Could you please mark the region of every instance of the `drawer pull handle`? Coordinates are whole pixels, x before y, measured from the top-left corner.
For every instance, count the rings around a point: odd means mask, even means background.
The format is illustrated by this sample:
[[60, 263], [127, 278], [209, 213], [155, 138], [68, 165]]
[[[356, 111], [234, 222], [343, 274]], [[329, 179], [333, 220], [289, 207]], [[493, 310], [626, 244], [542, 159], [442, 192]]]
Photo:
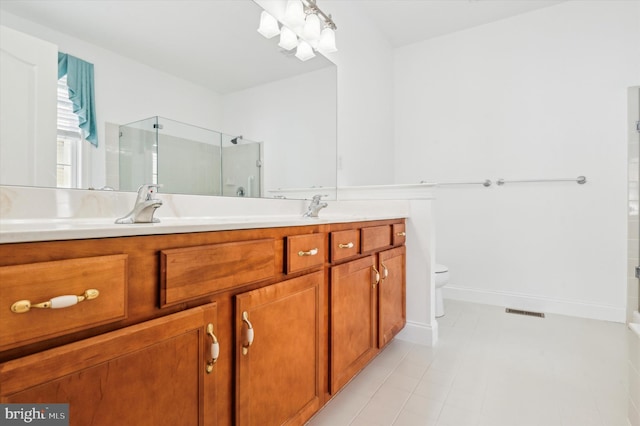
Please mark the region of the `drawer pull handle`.
[[87, 289], [83, 294], [78, 296], [74, 295], [66, 295], [58, 296], [44, 302], [32, 304], [30, 300], [20, 300], [14, 303], [11, 307], [11, 311], [15, 313], [26, 313], [32, 308], [53, 309], [57, 309], [69, 307], [86, 300], [91, 300], [97, 298], [100, 292], [96, 289]]
[[406, 236], [406, 232], [404, 231], [396, 233], [396, 236], [400, 237], [404, 237]]
[[207, 335], [212, 338], [211, 351], [211, 359], [207, 361], [206, 370], [207, 374], [210, 374], [213, 370], [213, 365], [217, 362], [219, 355], [219, 344], [217, 339], [213, 331], [213, 324], [209, 323], [206, 330]]
[[381, 262], [381, 265], [383, 269], [382, 277], [382, 281], [383, 280], [387, 278], [388, 278], [389, 273], [388, 269], [385, 264]]
[[314, 248], [308, 251], [300, 251], [298, 252], [298, 256], [302, 257], [303, 256], [314, 256], [318, 254], [318, 248]]
[[245, 310], [242, 314], [242, 320], [247, 326], [246, 342], [242, 344], [242, 354], [247, 355], [249, 347], [252, 345], [254, 338], [254, 332], [253, 327], [251, 323], [248, 318], [248, 314]]
[[346, 244], [339, 244], [338, 247], [342, 249], [350, 249], [354, 247], [354, 246], [353, 242], [350, 242]]
[[380, 275], [379, 271], [374, 267], [376, 266], [372, 266], [372, 268], [375, 273], [375, 279], [373, 284], [373, 288], [375, 288], [380, 282]]

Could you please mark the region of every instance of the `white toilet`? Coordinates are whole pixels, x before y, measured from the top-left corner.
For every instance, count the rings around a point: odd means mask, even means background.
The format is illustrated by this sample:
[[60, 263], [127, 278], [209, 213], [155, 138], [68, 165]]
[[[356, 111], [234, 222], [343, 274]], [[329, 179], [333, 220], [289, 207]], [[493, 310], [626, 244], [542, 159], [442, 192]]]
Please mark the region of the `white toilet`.
[[435, 307], [435, 316], [440, 317], [444, 316], [444, 307], [443, 300], [442, 289], [449, 281], [449, 271], [447, 266], [440, 264], [435, 264], [435, 296], [436, 300]]

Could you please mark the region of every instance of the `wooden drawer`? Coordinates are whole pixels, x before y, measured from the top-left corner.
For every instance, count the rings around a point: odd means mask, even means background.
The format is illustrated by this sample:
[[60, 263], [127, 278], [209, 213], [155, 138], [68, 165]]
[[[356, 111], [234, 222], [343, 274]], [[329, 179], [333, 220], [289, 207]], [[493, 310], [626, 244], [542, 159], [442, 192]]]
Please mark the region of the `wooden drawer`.
[[264, 239], [164, 250], [160, 251], [161, 263], [161, 307], [177, 304], [220, 291], [274, 277], [276, 272], [275, 239]]
[[[127, 308], [128, 258], [126, 254], [83, 258], [0, 267], [0, 347], [0, 351], [127, 318]], [[99, 294], [96, 298], [79, 302], [74, 305], [59, 309], [33, 307], [33, 305], [53, 299], [55, 306], [59, 296], [80, 296], [90, 289], [98, 290]], [[16, 313], [14, 304], [19, 301], [30, 301], [31, 307], [22, 313]]]
[[286, 262], [286, 272], [287, 274], [323, 265], [325, 257], [325, 233], [307, 234], [287, 237]]
[[391, 245], [391, 225], [384, 225], [382, 226], [366, 227], [361, 229], [361, 245], [362, 253], [370, 252], [382, 248], [387, 247]]
[[393, 245], [401, 245], [405, 243], [406, 239], [406, 234], [405, 225], [404, 223], [402, 224], [393, 224], [392, 227], [393, 231], [392, 232], [392, 237]]
[[354, 230], [336, 231], [331, 233], [331, 261], [334, 262], [352, 257], [358, 255], [360, 252], [360, 231], [356, 229]]

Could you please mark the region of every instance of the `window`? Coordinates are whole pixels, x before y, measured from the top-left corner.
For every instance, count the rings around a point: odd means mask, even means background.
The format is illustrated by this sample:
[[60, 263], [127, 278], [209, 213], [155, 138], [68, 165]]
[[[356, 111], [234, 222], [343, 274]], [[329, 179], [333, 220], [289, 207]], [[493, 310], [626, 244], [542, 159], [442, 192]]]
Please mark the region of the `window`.
[[66, 188], [74, 188], [81, 187], [81, 161], [82, 137], [79, 125], [78, 117], [73, 111], [73, 107], [72, 103], [69, 99], [67, 81], [67, 76], [65, 75], [58, 80], [57, 99], [57, 187]]

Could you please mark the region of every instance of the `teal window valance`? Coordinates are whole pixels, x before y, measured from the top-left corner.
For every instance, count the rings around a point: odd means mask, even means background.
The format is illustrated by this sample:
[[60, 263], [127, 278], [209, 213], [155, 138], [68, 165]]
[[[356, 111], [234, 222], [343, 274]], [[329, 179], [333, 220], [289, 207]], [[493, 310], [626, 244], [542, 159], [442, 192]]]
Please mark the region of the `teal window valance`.
[[94, 88], [94, 65], [68, 54], [58, 52], [58, 79], [67, 74], [67, 84], [69, 88], [69, 98], [73, 105], [73, 112], [78, 115], [79, 121], [79, 126], [83, 132], [84, 138], [96, 147], [98, 146]]

